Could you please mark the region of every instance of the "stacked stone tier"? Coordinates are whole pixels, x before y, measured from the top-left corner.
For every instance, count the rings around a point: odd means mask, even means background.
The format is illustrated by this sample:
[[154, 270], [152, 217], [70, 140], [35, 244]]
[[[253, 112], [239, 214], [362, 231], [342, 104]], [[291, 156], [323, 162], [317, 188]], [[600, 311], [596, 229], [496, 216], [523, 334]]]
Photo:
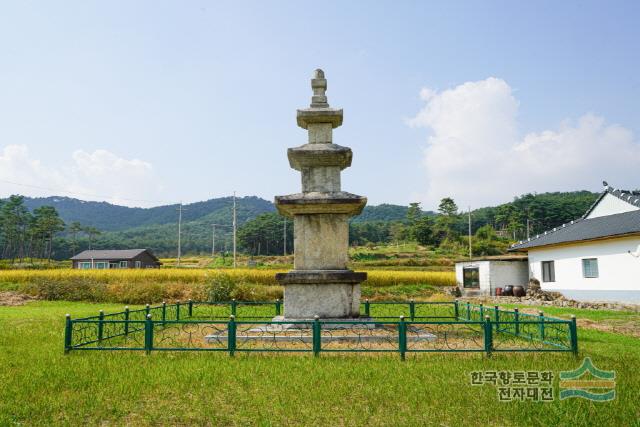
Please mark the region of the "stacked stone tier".
[[275, 202], [278, 212], [283, 215], [290, 217], [297, 215], [322, 214], [329, 214], [346, 215], [348, 217], [360, 214], [367, 202], [367, 198], [343, 191], [335, 192], [307, 192], [275, 197]]
[[367, 272], [356, 272], [348, 270], [293, 270], [288, 273], [276, 273], [276, 279], [281, 285], [292, 284], [357, 284], [362, 282], [367, 279]]
[[301, 171], [305, 168], [314, 167], [330, 167], [332, 166], [339, 167], [339, 171], [351, 166], [352, 158], [352, 152], [350, 148], [330, 143], [310, 143], [297, 147], [288, 149], [287, 153], [290, 165], [295, 170]]

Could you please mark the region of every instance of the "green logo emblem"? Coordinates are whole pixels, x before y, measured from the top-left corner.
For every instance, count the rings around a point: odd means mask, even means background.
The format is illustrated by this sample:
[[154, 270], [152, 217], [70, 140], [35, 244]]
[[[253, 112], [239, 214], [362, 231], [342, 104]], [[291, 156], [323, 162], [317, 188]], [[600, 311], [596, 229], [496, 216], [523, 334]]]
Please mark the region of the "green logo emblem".
[[583, 398], [594, 401], [612, 401], [615, 397], [615, 371], [604, 371], [595, 367], [588, 356], [583, 361], [581, 366], [575, 370], [571, 371], [560, 371], [560, 400], [574, 397], [579, 398]]

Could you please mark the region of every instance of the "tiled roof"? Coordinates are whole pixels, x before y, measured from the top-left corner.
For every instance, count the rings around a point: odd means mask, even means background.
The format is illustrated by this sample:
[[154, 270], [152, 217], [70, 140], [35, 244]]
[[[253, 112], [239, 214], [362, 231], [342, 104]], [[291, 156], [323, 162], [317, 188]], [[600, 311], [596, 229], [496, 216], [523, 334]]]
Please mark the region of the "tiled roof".
[[535, 247], [551, 245], [572, 242], [585, 241], [603, 238], [635, 234], [640, 234], [640, 210], [587, 219], [582, 218], [552, 229], [534, 237], [517, 243], [511, 246], [510, 251], [517, 251]]
[[86, 250], [72, 257], [71, 260], [85, 260], [89, 259], [100, 260], [122, 260], [134, 258], [143, 252], [148, 252], [153, 258], [157, 259], [148, 249], [127, 249], [125, 250]]
[[604, 183], [605, 189], [597, 199], [585, 213], [582, 218], [586, 218], [600, 202], [605, 195], [609, 194], [616, 197], [621, 200], [626, 202], [634, 206], [640, 207], [640, 192], [636, 190], [630, 190], [616, 189], [608, 185], [606, 181]]

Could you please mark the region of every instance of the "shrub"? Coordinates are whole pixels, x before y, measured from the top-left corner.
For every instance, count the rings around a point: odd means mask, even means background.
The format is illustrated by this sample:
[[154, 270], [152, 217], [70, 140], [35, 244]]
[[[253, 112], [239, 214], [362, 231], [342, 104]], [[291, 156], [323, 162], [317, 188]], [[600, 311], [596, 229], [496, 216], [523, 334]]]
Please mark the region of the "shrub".
[[209, 279], [205, 286], [206, 290], [207, 298], [210, 301], [228, 301], [234, 298], [234, 293], [237, 283], [228, 273], [216, 273]]

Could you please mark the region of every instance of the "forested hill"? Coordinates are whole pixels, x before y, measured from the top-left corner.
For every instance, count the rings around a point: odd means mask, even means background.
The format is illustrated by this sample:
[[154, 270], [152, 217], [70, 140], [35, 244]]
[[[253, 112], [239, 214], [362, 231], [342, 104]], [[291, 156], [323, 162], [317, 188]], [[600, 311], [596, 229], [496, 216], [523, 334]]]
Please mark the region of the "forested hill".
[[[148, 230], [148, 226], [176, 224], [178, 216], [178, 205], [168, 205], [149, 208], [134, 208], [102, 202], [87, 201], [66, 197], [53, 196], [44, 198], [24, 198], [24, 204], [31, 211], [42, 206], [53, 206], [58, 212], [63, 221], [68, 224], [76, 221], [86, 226], [91, 226], [103, 231], [125, 231], [137, 228], [144, 228]], [[187, 223], [206, 219], [211, 223], [231, 224], [232, 197], [225, 197], [183, 205], [183, 222]], [[378, 206], [366, 206], [361, 214], [353, 219], [354, 222], [405, 220], [408, 207], [390, 204], [382, 204]], [[241, 224], [263, 213], [274, 212], [275, 208], [271, 202], [255, 196], [237, 197], [238, 223]]]
[[[352, 222], [357, 223], [376, 221], [392, 221], [405, 220], [407, 216], [408, 206], [404, 206], [389, 204], [383, 204], [375, 206], [365, 206], [362, 213], [360, 215], [353, 218]], [[428, 215], [435, 215], [435, 213], [429, 211], [424, 213]]]
[[[51, 253], [54, 258], [64, 259], [90, 246], [101, 249], [148, 248], [163, 256], [175, 255], [177, 236], [178, 204], [148, 208], [132, 208], [101, 202], [93, 202], [64, 197], [23, 198], [24, 208], [33, 213], [38, 207], [53, 206], [66, 226], [56, 231]], [[493, 207], [480, 208], [472, 211], [472, 231], [474, 235], [481, 226], [489, 225], [511, 239], [521, 239], [527, 236], [527, 224], [532, 235], [581, 217], [599, 194], [586, 191], [576, 192], [528, 194], [517, 197], [511, 202]], [[225, 250], [231, 248], [232, 198], [227, 197], [183, 205], [182, 240], [183, 253], [208, 253], [211, 249], [213, 224], [220, 224], [216, 229], [216, 250]], [[410, 238], [413, 226], [409, 217], [409, 207], [389, 204], [366, 206], [361, 215], [353, 218], [349, 237], [352, 244], [383, 243]], [[276, 212], [272, 202], [254, 196], [237, 198], [237, 216], [240, 235], [246, 234], [244, 228], [254, 231], [250, 243], [239, 241], [242, 250], [257, 239], [255, 230], [265, 242], [260, 247], [263, 254], [271, 250], [280, 253], [275, 243], [282, 241], [282, 218], [264, 219], [261, 215]], [[467, 233], [467, 217], [451, 200], [453, 214], [435, 216], [433, 212], [420, 212], [431, 218], [426, 224], [433, 236], [451, 235], [449, 241]], [[12, 231], [0, 229], [0, 236], [4, 257], [11, 253], [24, 251], [8, 240]], [[0, 217], [0, 226], [16, 224], [16, 233], [27, 232], [19, 227], [19, 219], [2, 221]], [[2, 207], [4, 202], [0, 199], [0, 215], [14, 215]], [[39, 233], [38, 228], [28, 232]], [[21, 241], [29, 241], [28, 237], [23, 237]]]
[[[25, 205], [30, 211], [41, 206], [54, 206], [65, 223], [69, 224], [76, 221], [86, 226], [95, 227], [102, 231], [121, 231], [139, 227], [168, 224], [176, 224], [178, 217], [178, 205], [168, 205], [149, 208], [134, 208], [116, 205], [105, 202], [84, 201], [72, 198], [64, 197], [30, 198], [25, 197]], [[206, 217], [212, 222], [218, 222], [230, 225], [233, 200], [231, 196], [183, 205], [183, 219], [185, 223], [198, 220]], [[275, 211], [273, 204], [263, 199], [253, 196], [237, 198], [238, 221], [243, 222], [253, 218], [262, 213]]]

